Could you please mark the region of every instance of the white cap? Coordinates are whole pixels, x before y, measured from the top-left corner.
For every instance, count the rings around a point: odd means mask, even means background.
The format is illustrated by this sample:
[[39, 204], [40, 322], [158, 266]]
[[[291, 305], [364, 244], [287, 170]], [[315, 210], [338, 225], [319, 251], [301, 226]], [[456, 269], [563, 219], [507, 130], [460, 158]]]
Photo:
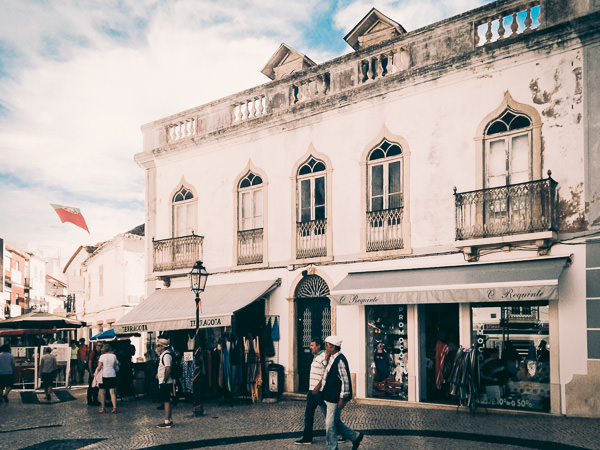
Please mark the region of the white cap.
[[342, 339], [337, 336], [328, 336], [325, 340], [326, 343], [329, 343], [335, 346], [340, 347], [341, 347], [342, 343]]

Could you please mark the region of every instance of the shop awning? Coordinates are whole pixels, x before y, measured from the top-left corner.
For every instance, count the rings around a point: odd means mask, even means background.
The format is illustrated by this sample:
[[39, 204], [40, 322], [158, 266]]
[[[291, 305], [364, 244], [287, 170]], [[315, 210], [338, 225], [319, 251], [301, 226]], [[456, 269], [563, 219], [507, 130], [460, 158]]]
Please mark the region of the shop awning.
[[[166, 288], [155, 292], [119, 320], [112, 325], [117, 334], [147, 331], [160, 331], [195, 328], [195, 294], [188, 288]], [[281, 284], [281, 279], [222, 285], [209, 285], [201, 295], [201, 307], [199, 324], [200, 328], [231, 326], [231, 318], [234, 313], [267, 294], [273, 290]]]
[[571, 261], [571, 257], [554, 257], [531, 260], [494, 263], [468, 264], [456, 266], [350, 273], [332, 290], [330, 296], [334, 304], [347, 305], [412, 304], [431, 303], [462, 303], [558, 300], [558, 280], [563, 270]]

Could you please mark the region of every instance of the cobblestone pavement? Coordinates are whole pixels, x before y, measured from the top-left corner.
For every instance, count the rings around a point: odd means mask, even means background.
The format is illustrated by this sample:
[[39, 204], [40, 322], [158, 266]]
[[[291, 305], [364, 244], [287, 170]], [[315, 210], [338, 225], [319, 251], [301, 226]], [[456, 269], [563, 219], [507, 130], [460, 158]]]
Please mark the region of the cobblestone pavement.
[[[98, 408], [85, 405], [85, 389], [72, 389], [72, 401], [60, 401], [55, 394], [48, 404], [39, 393], [40, 403], [23, 403], [19, 392], [11, 391], [9, 403], [0, 403], [0, 448], [15, 449], [128, 449], [132, 448], [181, 449], [205, 448], [214, 449], [257, 449], [326, 448], [323, 416], [317, 411], [315, 425], [316, 434], [312, 447], [303, 447], [293, 444], [302, 434], [304, 402], [296, 400], [284, 400], [274, 403], [247, 404], [238, 402], [232, 406], [219, 402], [205, 404], [206, 416], [193, 417], [190, 404], [180, 403], [173, 411], [174, 426], [170, 429], [158, 429], [154, 426], [162, 420], [162, 411], [156, 410], [157, 404], [145, 398], [118, 402], [118, 414], [98, 414]], [[424, 448], [431, 449], [458, 448], [462, 449], [573, 448], [600, 448], [600, 419], [567, 418], [537, 414], [518, 414], [479, 410], [473, 416], [466, 410], [367, 405], [351, 402], [343, 411], [342, 418], [347, 425], [366, 434], [360, 449]], [[351, 442], [344, 442], [339, 445], [341, 450], [351, 449]], [[69, 400], [71, 396], [59, 394], [63, 400]]]

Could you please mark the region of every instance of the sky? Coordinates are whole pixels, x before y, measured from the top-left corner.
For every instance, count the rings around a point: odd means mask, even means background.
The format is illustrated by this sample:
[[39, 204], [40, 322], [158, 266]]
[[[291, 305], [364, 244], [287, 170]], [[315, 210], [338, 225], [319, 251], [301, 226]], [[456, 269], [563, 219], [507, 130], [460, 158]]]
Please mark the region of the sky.
[[[410, 31], [480, 6], [490, 0], [277, 0], [39, 0], [0, 0], [0, 195], [0, 238], [66, 263], [79, 246], [103, 242], [144, 223], [144, 171], [134, 163], [134, 155], [142, 150], [141, 125], [269, 81], [260, 71], [283, 42], [320, 64], [352, 50], [342, 38], [374, 7]], [[50, 203], [80, 208], [91, 234], [69, 223], [61, 223]]]

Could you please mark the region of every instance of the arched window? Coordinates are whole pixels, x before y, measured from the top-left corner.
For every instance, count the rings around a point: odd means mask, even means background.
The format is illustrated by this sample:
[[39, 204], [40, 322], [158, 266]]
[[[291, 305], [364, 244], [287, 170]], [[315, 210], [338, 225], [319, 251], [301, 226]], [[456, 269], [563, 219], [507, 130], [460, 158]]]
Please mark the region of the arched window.
[[263, 181], [261, 177], [251, 172], [249, 172], [240, 182], [238, 188], [238, 215], [239, 221], [238, 226], [240, 231], [263, 228]]
[[403, 208], [402, 178], [402, 148], [397, 144], [388, 142], [387, 140], [383, 140], [377, 147], [372, 150], [368, 157], [369, 197], [369, 211], [376, 211]]
[[301, 259], [328, 256], [327, 223], [327, 168], [325, 163], [311, 155], [298, 168], [296, 176], [297, 205], [296, 228], [296, 258]]
[[398, 250], [404, 247], [402, 223], [404, 202], [403, 183], [403, 152], [400, 145], [384, 139], [367, 154], [367, 190], [366, 223], [367, 227], [366, 244], [366, 250], [370, 252], [377, 251]]
[[316, 220], [322, 220], [326, 218], [326, 167], [324, 163], [311, 156], [305, 163], [300, 166], [297, 177], [298, 185], [298, 222], [306, 222]]
[[264, 262], [264, 210], [265, 195], [264, 191], [265, 185], [262, 178], [251, 170], [249, 170], [240, 180], [237, 185], [238, 220], [237, 239], [237, 265], [254, 264], [258, 264]]
[[191, 190], [182, 185], [180, 189], [175, 194], [172, 199], [173, 231], [173, 237], [179, 237], [193, 234], [194, 230], [196, 229], [197, 207], [197, 203]]
[[511, 185], [532, 180], [532, 122], [529, 117], [510, 108], [506, 108], [500, 115], [486, 126], [484, 133], [485, 155], [485, 168], [484, 187], [488, 188]]

